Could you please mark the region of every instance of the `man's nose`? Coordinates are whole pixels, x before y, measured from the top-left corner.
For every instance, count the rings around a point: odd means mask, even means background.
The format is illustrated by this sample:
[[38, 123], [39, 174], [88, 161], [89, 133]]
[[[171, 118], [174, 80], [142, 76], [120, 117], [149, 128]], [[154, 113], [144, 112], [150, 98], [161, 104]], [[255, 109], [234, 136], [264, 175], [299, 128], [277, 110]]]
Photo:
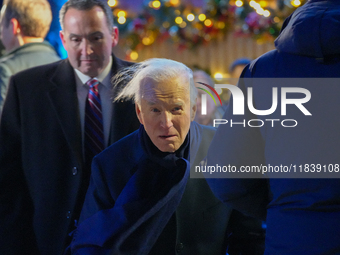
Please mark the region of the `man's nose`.
[[92, 45], [91, 44], [87, 39], [83, 39], [82, 46], [82, 54], [86, 56], [87, 55], [89, 55], [93, 53]]
[[172, 114], [170, 112], [166, 112], [166, 111], [162, 113], [161, 122], [161, 127], [168, 129], [173, 126], [172, 119]]

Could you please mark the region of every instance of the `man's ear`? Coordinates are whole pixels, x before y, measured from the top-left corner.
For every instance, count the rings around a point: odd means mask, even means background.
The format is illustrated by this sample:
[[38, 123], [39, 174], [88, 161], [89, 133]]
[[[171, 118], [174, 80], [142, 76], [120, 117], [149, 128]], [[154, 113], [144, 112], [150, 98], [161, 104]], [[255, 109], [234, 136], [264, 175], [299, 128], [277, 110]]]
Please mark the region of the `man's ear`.
[[140, 107], [136, 102], [135, 104], [135, 108], [137, 117], [142, 125], [144, 125], [142, 118], [142, 116], [140, 115], [142, 115]]
[[59, 34], [60, 38], [65, 49], [67, 50], [66, 45], [66, 40], [64, 32], [61, 30], [60, 29]]
[[112, 47], [114, 47], [118, 44], [119, 38], [119, 31], [117, 27], [115, 25], [112, 30], [112, 35], [111, 33], [112, 39]]
[[12, 32], [15, 36], [16, 35], [21, 33], [21, 28], [19, 23], [17, 19], [13, 18], [10, 20], [10, 24], [8, 25], [12, 26]]
[[195, 103], [192, 105], [191, 112], [191, 121], [193, 121], [196, 115], [197, 108], [196, 101], [195, 99]]

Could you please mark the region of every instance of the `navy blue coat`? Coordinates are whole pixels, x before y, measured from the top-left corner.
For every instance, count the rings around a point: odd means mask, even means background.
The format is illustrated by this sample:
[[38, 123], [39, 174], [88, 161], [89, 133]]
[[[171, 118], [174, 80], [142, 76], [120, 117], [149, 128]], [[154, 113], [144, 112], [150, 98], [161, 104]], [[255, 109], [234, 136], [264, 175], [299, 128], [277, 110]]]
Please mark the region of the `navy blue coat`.
[[233, 222], [230, 224], [232, 209], [219, 201], [212, 193], [204, 178], [193, 179], [189, 177], [189, 169], [199, 164], [205, 155], [211, 140], [215, 132], [214, 128], [202, 126], [192, 121], [190, 132], [190, 164], [186, 160], [186, 168], [179, 168], [168, 172], [151, 163], [141, 144], [139, 133], [135, 132], [114, 144], [95, 157], [93, 163], [91, 180], [83, 208], [79, 225], [74, 234], [74, 239], [72, 243], [72, 254], [90, 254], [94, 255], [105, 254], [188, 254], [226, 254], [226, 248], [228, 236], [227, 227], [234, 224], [236, 231], [233, 248], [236, 253], [230, 254], [262, 254], [263, 237], [256, 235], [261, 233], [261, 229], [256, 226], [257, 221], [233, 216]]
[[[242, 166], [295, 166], [299, 169], [300, 164], [304, 168], [306, 163], [312, 169], [312, 164], [319, 164], [328, 168], [329, 164], [340, 164], [340, 116], [338, 112], [340, 108], [340, 82], [325, 80], [321, 82], [315, 78], [338, 78], [340, 74], [340, 1], [311, 1], [301, 7], [285, 22], [283, 30], [275, 43], [277, 49], [263, 55], [246, 67], [241, 76], [239, 87], [247, 98], [248, 94], [247, 88], [253, 85], [253, 101], [256, 109], [269, 109], [272, 104], [272, 87], [277, 87], [279, 91], [284, 87], [293, 87], [299, 84], [310, 91], [311, 99], [303, 105], [312, 115], [306, 116], [295, 106], [287, 105], [287, 115], [282, 115], [279, 104], [276, 111], [269, 116], [254, 115], [245, 104], [245, 115], [233, 115], [233, 100], [223, 118], [237, 122], [246, 120], [246, 125], [220, 125], [208, 153], [208, 165], [231, 165], [240, 170]], [[264, 254], [310, 254], [340, 254], [340, 174], [331, 179], [321, 178], [312, 173], [303, 173], [299, 178], [289, 175], [268, 174], [269, 179], [260, 178], [256, 179], [206, 179], [217, 197], [226, 203], [245, 213], [262, 218], [267, 217], [266, 250]], [[260, 127], [249, 127], [247, 123], [249, 119], [258, 119], [264, 121], [268, 119], [294, 119], [298, 121], [297, 127], [284, 128], [279, 121], [272, 127], [269, 121]], [[293, 78], [291, 77], [312, 78], [307, 82], [290, 84], [291, 80], [281, 83], [282, 79], [265, 86], [259, 82], [259, 78]], [[223, 173], [223, 177], [230, 177], [234, 174]], [[260, 125], [252, 121], [251, 125]]]

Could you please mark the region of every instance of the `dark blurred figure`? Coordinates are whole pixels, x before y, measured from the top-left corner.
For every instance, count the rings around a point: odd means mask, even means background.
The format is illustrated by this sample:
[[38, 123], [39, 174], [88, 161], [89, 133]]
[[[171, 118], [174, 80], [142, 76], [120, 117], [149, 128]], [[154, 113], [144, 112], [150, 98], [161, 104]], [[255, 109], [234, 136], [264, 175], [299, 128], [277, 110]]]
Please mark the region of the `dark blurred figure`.
[[120, 68], [131, 64], [115, 57], [112, 53], [112, 49], [118, 42], [118, 29], [114, 26], [111, 8], [103, 0], [70, 0], [61, 8], [60, 17], [62, 28], [61, 35], [62, 41], [69, 55], [68, 59], [22, 71], [12, 76], [2, 114], [0, 131], [0, 254], [13, 255], [25, 254], [30, 255], [61, 255], [71, 240], [69, 235], [78, 219], [88, 185], [92, 157], [106, 147], [139, 127], [139, 122], [134, 113], [134, 105], [130, 102], [122, 102], [112, 103], [112, 88], [110, 80]]
[[[233, 114], [234, 102], [239, 99], [234, 94], [224, 117], [237, 122], [251, 120], [266, 121], [266, 119], [281, 120], [285, 119], [296, 120], [296, 126], [284, 126], [278, 120], [274, 126], [268, 124], [251, 126], [247, 125], [220, 125], [208, 151], [208, 165], [234, 165], [236, 173], [244, 166], [277, 168], [263, 175], [257, 172], [243, 174], [243, 178], [231, 178], [241, 176], [226, 172], [221, 178], [206, 179], [216, 196], [227, 204], [245, 213], [266, 219], [267, 229], [265, 255], [301, 255], [340, 254], [340, 181], [339, 177], [340, 131], [339, 101], [340, 89], [340, 0], [310, 0], [285, 20], [280, 34], [275, 43], [276, 49], [261, 56], [246, 67], [241, 75], [239, 86], [245, 98], [250, 98], [257, 109], [269, 109], [273, 101], [273, 90], [289, 91], [287, 98], [295, 102], [303, 100], [303, 103], [289, 105], [286, 112], [282, 113], [284, 99], [281, 99], [281, 109], [277, 109], [269, 115], [262, 112], [255, 112], [246, 107], [243, 115]], [[300, 93], [293, 92], [302, 89], [306, 92]]]
[[51, 9], [49, 3], [45, 0], [5, 0], [1, 12], [0, 30], [1, 34], [1, 40], [7, 52], [0, 60], [0, 112], [1, 112], [7, 91], [10, 76], [18, 72], [28, 68], [49, 63], [54, 62], [60, 59], [51, 45], [44, 41], [45, 36], [49, 30], [52, 18]]

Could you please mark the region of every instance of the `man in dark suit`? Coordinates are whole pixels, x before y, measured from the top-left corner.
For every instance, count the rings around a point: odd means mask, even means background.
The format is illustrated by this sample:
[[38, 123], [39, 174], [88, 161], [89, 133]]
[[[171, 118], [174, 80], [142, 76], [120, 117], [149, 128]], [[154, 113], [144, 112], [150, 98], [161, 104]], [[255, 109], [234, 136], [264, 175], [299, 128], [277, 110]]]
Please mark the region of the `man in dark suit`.
[[[112, 104], [110, 79], [120, 68], [130, 64], [116, 58], [112, 53], [112, 47], [116, 45], [118, 40], [118, 30], [113, 25], [112, 10], [101, 0], [69, 0], [63, 7], [60, 14], [62, 26], [61, 37], [69, 56], [68, 59], [47, 65], [33, 68], [14, 75], [10, 83], [7, 99], [3, 109], [0, 132], [0, 254], [32, 254], [61, 255], [69, 242], [69, 234], [78, 218], [88, 184], [90, 173], [90, 164], [92, 155], [87, 152], [92, 148], [90, 139], [95, 135], [100, 136], [103, 148], [138, 128], [139, 124], [134, 112], [134, 105], [130, 102]], [[95, 111], [97, 119], [101, 119], [102, 126], [96, 135], [87, 129], [93, 127], [90, 114]], [[96, 99], [95, 107], [101, 108], [100, 116], [94, 108], [94, 99]]]
[[[117, 98], [135, 98], [137, 116], [142, 124], [139, 129], [111, 146], [94, 158], [92, 177], [80, 219], [80, 223], [74, 234], [74, 240], [71, 246], [73, 254], [132, 254], [167, 255], [180, 254], [211, 255], [226, 254], [228, 244], [232, 255], [237, 254], [262, 255], [261, 227], [250, 229], [241, 220], [237, 222], [231, 218], [232, 209], [219, 201], [212, 193], [203, 175], [196, 179], [189, 178], [190, 169], [194, 170], [205, 156], [215, 132], [214, 128], [200, 125], [193, 121], [195, 114], [197, 93], [193, 80], [192, 71], [180, 62], [164, 59], [149, 59], [126, 69], [123, 73], [134, 76]], [[234, 237], [231, 244], [227, 229], [232, 225], [236, 226], [233, 230]], [[242, 242], [242, 247], [234, 247]]]
[[43, 40], [49, 30], [52, 18], [51, 8], [47, 0], [33, 0], [29, 1], [21, 0], [7, 0], [2, 8], [1, 15], [0, 29], [1, 31], [1, 40], [7, 52], [0, 60], [0, 114], [7, 91], [10, 76], [23, 70], [36, 66], [51, 63], [59, 60], [60, 59], [52, 46]]

